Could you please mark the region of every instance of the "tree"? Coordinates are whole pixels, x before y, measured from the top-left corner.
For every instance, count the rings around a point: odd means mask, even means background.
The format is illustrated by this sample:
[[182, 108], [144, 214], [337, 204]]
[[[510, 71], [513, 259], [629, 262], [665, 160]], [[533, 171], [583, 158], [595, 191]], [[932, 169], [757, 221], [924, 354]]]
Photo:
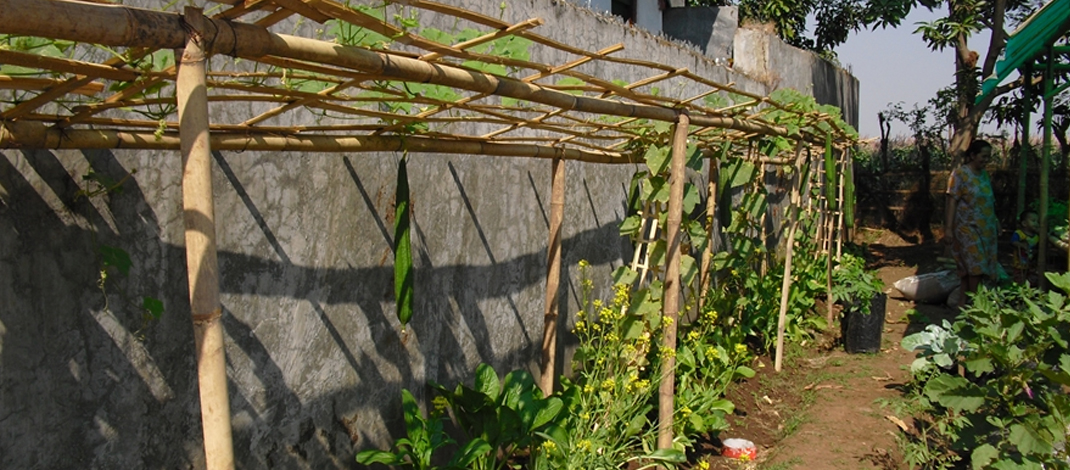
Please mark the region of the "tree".
[[[999, 54], [1004, 50], [1007, 36], [1006, 26], [1019, 23], [1040, 6], [1038, 0], [943, 0], [924, 3], [916, 0], [907, 0], [908, 4], [916, 2], [933, 10], [947, 8], [947, 16], [927, 23], [921, 23], [914, 33], [919, 33], [933, 51], [939, 51], [952, 47], [955, 52], [954, 105], [947, 118], [953, 132], [948, 150], [957, 160], [977, 135], [981, 120], [995, 99], [1021, 87], [1023, 83], [1021, 79], [998, 87], [979, 102], [975, 102], [982, 78], [993, 74]], [[977, 52], [969, 49], [968, 38], [985, 29], [992, 31], [988, 47], [983, 57]]]
[[[688, 0], [688, 4], [694, 6], [737, 6], [740, 23], [754, 22], [771, 24], [779, 37], [791, 45], [813, 51], [827, 57], [835, 57], [834, 48], [846, 42], [850, 33], [865, 27], [897, 27], [913, 6], [913, 2], [880, 0]], [[810, 16], [814, 19], [815, 27], [811, 35], [807, 32], [807, 20]]]

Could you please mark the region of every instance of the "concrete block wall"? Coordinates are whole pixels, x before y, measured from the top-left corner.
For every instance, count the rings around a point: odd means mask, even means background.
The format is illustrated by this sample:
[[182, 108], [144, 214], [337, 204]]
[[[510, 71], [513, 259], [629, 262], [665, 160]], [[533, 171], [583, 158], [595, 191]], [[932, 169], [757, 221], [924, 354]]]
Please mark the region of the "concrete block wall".
[[[393, 308], [391, 239], [398, 154], [331, 154], [216, 152], [213, 167], [228, 375], [238, 468], [352, 468], [357, 449], [386, 446], [401, 433], [400, 389], [406, 388], [426, 400], [428, 379], [448, 385], [470, 380], [477, 363], [490, 363], [501, 373], [520, 367], [536, 372], [542, 323], [551, 168], [547, 160], [428, 154], [408, 155], [413, 207], [413, 242], [417, 284], [415, 312], [411, 326], [402, 333]], [[199, 405], [187, 291], [181, 201], [181, 159], [177, 152], [0, 150], [0, 468], [203, 469]], [[608, 296], [609, 272], [631, 258], [629, 243], [617, 235], [628, 184], [635, 167], [568, 163], [561, 332], [569, 330], [578, 304], [578, 260], [588, 259], [599, 295]], [[495, 1], [455, 0], [454, 4], [512, 21], [543, 17], [542, 34], [593, 50], [622, 41], [626, 57], [658, 60], [759, 94], [771, 91], [770, 84], [719, 65], [699, 50], [558, 0], [511, 1], [503, 13]], [[101, 249], [110, 245], [128, 252], [133, 263], [127, 276], [111, 275], [100, 289]], [[88, 198], [79, 195], [90, 172], [123, 183], [121, 191]], [[584, 73], [631, 81], [647, 78], [630, 68], [590, 63]], [[139, 308], [143, 295], [162, 299], [166, 310], [159, 320], [144, 320]], [[263, 111], [257, 104], [241, 110], [232, 105], [210, 107], [213, 120]], [[319, 117], [290, 112], [271, 123], [312, 123]], [[540, 52], [532, 59], [559, 64], [571, 59], [556, 51]], [[689, 91], [670, 82], [660, 85], [664, 95], [689, 96]], [[320, 25], [282, 25], [300, 30], [310, 36]], [[566, 334], [559, 348], [564, 361], [572, 344]], [[458, 127], [457, 132], [477, 134], [482, 127]], [[216, 58], [213, 65], [223, 67], [228, 59]]]

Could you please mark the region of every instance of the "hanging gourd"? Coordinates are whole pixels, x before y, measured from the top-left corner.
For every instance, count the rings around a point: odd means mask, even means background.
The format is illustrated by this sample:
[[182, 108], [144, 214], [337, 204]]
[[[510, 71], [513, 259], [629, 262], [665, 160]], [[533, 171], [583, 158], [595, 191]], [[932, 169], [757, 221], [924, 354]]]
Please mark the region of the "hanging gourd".
[[412, 261], [410, 234], [410, 219], [411, 213], [409, 183], [408, 183], [406, 158], [402, 158], [399, 162], [397, 172], [395, 217], [394, 224], [394, 256], [395, 292], [396, 310], [399, 321], [404, 331], [411, 318], [413, 310], [414, 276]]

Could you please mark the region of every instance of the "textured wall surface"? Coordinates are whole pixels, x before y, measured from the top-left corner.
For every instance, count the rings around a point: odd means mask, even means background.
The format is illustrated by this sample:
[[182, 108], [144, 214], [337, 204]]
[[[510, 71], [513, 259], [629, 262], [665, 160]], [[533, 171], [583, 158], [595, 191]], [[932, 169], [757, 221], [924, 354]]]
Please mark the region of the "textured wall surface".
[[[387, 446], [402, 429], [399, 394], [404, 387], [425, 398], [428, 379], [450, 385], [467, 379], [480, 361], [490, 363], [502, 373], [518, 367], [536, 371], [542, 324], [551, 164], [545, 160], [426, 154], [409, 154], [416, 286], [415, 313], [410, 327], [402, 334], [394, 310], [391, 242], [398, 154], [321, 154], [216, 152], [213, 167], [227, 361], [238, 468], [352, 468], [356, 449]], [[201, 430], [186, 277], [181, 199], [181, 159], [177, 152], [0, 150], [0, 468], [203, 468]], [[616, 233], [633, 167], [569, 163], [564, 235], [563, 332], [570, 328], [577, 303], [577, 261], [589, 259], [600, 290], [607, 286], [608, 273], [630, 257], [629, 243]], [[772, 91], [767, 82], [723, 68], [698, 51], [558, 1], [528, 0], [508, 3], [506, 21], [544, 18], [540, 33], [593, 50], [622, 41], [622, 56], [658, 60], [761, 94]], [[112, 274], [101, 284], [100, 267], [108, 246], [128, 252], [132, 262], [128, 275]], [[89, 197], [80, 195], [89, 173], [122, 182], [120, 191]], [[594, 63], [583, 72], [630, 81], [643, 79], [630, 70]], [[165, 311], [159, 320], [144, 320], [139, 308], [144, 295], [163, 300]], [[497, 17], [498, 2], [466, 0], [453, 2]], [[270, 123], [311, 123], [316, 117], [289, 113]], [[811, 70], [780, 69], [778, 75], [810, 82]], [[213, 117], [265, 110], [213, 106]], [[552, 51], [533, 60], [560, 63], [574, 59]], [[690, 96], [690, 92], [665, 83], [661, 92], [675, 96]], [[835, 92], [856, 97], [857, 90], [834, 85]], [[560, 345], [563, 354], [571, 345], [567, 336]]]

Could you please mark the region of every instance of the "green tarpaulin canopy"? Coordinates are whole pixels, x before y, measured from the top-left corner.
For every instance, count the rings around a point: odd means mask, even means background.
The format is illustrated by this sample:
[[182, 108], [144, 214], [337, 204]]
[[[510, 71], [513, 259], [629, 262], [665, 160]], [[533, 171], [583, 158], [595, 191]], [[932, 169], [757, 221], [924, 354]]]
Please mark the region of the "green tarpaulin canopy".
[[986, 77], [983, 83], [982, 92], [977, 98], [978, 102], [993, 91], [996, 87], [1014, 71], [1027, 64], [1032, 62], [1045, 51], [1047, 47], [1064, 34], [1070, 26], [1070, 0], [1054, 0], [1048, 3], [1020, 25], [1018, 29], [1009, 36], [1006, 46], [1001, 58], [997, 63], [995, 75]]

